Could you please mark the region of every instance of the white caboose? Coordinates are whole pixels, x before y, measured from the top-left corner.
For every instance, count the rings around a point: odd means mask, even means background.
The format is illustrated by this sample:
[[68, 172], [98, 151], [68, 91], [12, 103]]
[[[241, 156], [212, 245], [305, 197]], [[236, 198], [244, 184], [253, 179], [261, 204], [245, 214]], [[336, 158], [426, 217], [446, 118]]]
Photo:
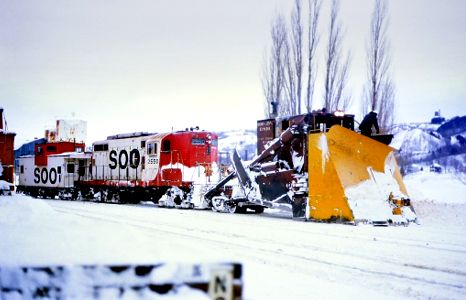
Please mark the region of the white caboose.
[[73, 198], [78, 196], [77, 184], [81, 181], [88, 180], [89, 176], [89, 170], [85, 167], [90, 164], [91, 158], [91, 153], [75, 152], [67, 152], [63, 153], [48, 155], [47, 164], [37, 166], [35, 156], [31, 155], [27, 156], [23, 156], [19, 158], [19, 182], [17, 187], [17, 191], [26, 193], [36, 197], [53, 198], [57, 196], [62, 199]]

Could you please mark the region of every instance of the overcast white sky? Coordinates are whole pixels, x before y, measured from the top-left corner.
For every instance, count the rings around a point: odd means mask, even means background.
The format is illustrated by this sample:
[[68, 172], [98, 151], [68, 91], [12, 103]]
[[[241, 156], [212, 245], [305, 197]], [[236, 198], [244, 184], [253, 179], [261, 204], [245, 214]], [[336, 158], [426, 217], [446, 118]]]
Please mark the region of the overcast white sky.
[[[89, 142], [102, 139], [111, 134], [136, 131], [159, 131], [176, 130], [196, 125], [212, 131], [237, 128], [254, 128], [256, 120], [264, 117], [263, 99], [260, 78], [263, 55], [268, 44], [270, 24], [274, 15], [279, 12], [289, 15], [293, 0], [195, 0], [157, 0], [135, 1], [103, 0], [61, 1], [57, 0], [31, 1], [0, 0], [0, 106], [4, 107], [9, 129], [17, 133], [16, 146], [35, 137], [42, 137], [44, 129], [53, 127], [55, 119], [74, 117], [88, 121]], [[391, 38], [394, 79], [396, 83], [397, 122], [424, 121], [429, 119], [438, 108], [446, 118], [466, 114], [466, 0], [390, 0], [391, 27], [389, 33]], [[359, 102], [366, 69], [364, 58], [373, 0], [343, 0], [341, 9], [343, 25], [346, 31], [345, 45], [352, 53], [350, 88], [354, 104]], [[327, 29], [327, 11], [325, 8], [321, 24], [322, 33]], [[317, 90], [315, 96], [315, 106], [320, 108], [322, 92]], [[356, 104], [351, 112], [360, 114]]]

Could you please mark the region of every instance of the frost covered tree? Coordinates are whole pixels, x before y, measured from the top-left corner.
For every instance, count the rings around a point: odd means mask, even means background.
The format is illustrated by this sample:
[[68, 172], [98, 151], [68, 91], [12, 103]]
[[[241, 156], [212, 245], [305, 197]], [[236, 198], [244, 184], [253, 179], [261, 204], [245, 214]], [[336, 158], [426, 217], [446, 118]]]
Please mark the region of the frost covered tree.
[[391, 78], [390, 65], [390, 52], [387, 31], [389, 23], [388, 14], [388, 3], [384, 0], [376, 0], [372, 16], [370, 31], [370, 37], [367, 48], [368, 79], [364, 89], [364, 100], [363, 111], [364, 116], [370, 110], [376, 110], [378, 113], [378, 120], [382, 133], [392, 127], [394, 119], [394, 109], [395, 89], [394, 84]]
[[339, 109], [346, 110], [350, 103], [350, 98], [346, 93], [346, 87], [347, 86], [350, 57], [349, 51], [344, 57], [342, 47], [343, 37], [342, 26], [339, 19], [339, 8], [340, 4], [339, 0], [332, 0], [330, 14], [330, 19], [327, 46], [325, 56], [326, 60], [324, 86], [324, 107], [330, 112]]

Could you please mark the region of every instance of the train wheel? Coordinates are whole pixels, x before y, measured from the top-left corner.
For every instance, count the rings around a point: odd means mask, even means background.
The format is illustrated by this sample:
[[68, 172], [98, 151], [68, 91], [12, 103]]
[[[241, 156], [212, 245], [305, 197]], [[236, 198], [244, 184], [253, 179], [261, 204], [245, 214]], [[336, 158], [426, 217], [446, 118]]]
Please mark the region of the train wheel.
[[225, 202], [229, 199], [223, 196], [216, 196], [214, 197], [213, 197], [211, 202], [212, 208], [213, 211], [218, 212], [226, 212], [225, 206]]
[[229, 201], [227, 202], [226, 202], [224, 206], [225, 206], [227, 212], [232, 213], [244, 213], [246, 212], [246, 208], [240, 207], [233, 201]]
[[108, 198], [108, 191], [104, 189], [103, 189], [99, 191], [99, 195], [97, 200], [101, 202], [107, 202]]

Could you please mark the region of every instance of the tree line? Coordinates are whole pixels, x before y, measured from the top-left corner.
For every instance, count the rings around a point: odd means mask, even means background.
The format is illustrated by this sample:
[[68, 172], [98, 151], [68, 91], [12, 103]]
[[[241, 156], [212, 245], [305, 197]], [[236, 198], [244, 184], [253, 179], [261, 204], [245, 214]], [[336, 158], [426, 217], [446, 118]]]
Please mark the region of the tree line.
[[[272, 22], [270, 34], [271, 40], [270, 47], [264, 57], [263, 68], [261, 77], [264, 96], [266, 101], [265, 110], [267, 118], [299, 114], [312, 111], [313, 104], [317, 97], [315, 93], [317, 72], [324, 72], [324, 77], [320, 102], [329, 113], [339, 110], [346, 111], [352, 102], [351, 94], [348, 90], [348, 79], [350, 72], [351, 55], [350, 51], [344, 49], [344, 38], [345, 34], [340, 15], [340, 0], [331, 0], [328, 22], [325, 32], [321, 30], [321, 20], [323, 0], [307, 0], [307, 5], [303, 6], [303, 0], [295, 0], [288, 19], [282, 14], [277, 14]], [[363, 96], [361, 100], [362, 111], [363, 115], [370, 111], [377, 111], [381, 132], [392, 126], [394, 113], [395, 87], [392, 79], [390, 49], [387, 33], [389, 21], [387, 0], [374, 0], [374, 4], [366, 48], [367, 80], [363, 88]], [[324, 56], [322, 60], [315, 55], [317, 47], [323, 47]]]

